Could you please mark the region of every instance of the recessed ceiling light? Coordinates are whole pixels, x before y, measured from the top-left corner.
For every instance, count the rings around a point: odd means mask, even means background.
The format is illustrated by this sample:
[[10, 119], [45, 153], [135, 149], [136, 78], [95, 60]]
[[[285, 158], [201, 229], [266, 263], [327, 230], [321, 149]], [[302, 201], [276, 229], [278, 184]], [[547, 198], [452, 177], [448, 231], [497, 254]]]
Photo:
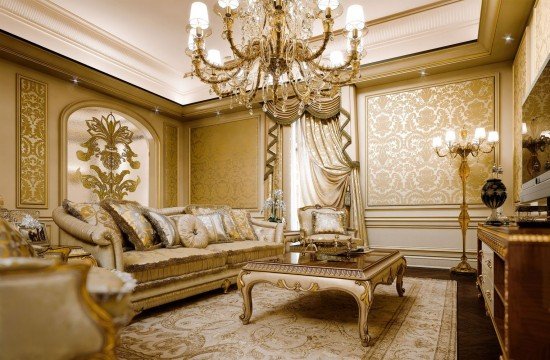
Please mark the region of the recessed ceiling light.
[[515, 39], [510, 35], [512, 34], [508, 34], [504, 36], [503, 38], [507, 44], [508, 43], [509, 43], [513, 41]]
[[427, 71], [423, 69], [419, 72], [421, 77], [423, 77], [429, 74], [426, 72]]
[[77, 77], [73, 77], [72, 81], [73, 83], [73, 84], [77, 85], [78, 83], [79, 82]]
[[155, 107], [154, 110], [154, 111], [157, 115], [160, 111], [159, 107]]
[[221, 111], [220, 110], [216, 110], [215, 114], [217, 114], [215, 115], [219, 117], [221, 113]]

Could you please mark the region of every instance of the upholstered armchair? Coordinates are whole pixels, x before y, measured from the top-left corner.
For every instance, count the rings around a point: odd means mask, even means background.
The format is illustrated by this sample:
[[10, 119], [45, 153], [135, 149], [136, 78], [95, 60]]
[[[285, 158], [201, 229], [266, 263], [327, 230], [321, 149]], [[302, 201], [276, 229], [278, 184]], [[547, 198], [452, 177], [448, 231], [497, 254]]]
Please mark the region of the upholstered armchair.
[[308, 239], [316, 234], [314, 227], [313, 213], [338, 214], [344, 213], [344, 226], [345, 234], [325, 232], [321, 235], [326, 238], [334, 238], [336, 234], [342, 239], [348, 237], [357, 243], [361, 242], [356, 239], [357, 235], [357, 230], [347, 227], [347, 215], [344, 209], [341, 209], [333, 207], [322, 206], [317, 204], [312, 206], [306, 206], [298, 209], [298, 215], [300, 226], [300, 236], [302, 240], [307, 241]]
[[57, 359], [88, 358], [96, 356], [100, 358], [114, 358], [116, 331], [109, 314], [94, 301], [86, 289], [86, 282], [89, 266], [80, 264], [60, 265], [53, 260], [24, 257], [0, 258], [0, 349], [2, 349], [2, 358], [11, 359]]

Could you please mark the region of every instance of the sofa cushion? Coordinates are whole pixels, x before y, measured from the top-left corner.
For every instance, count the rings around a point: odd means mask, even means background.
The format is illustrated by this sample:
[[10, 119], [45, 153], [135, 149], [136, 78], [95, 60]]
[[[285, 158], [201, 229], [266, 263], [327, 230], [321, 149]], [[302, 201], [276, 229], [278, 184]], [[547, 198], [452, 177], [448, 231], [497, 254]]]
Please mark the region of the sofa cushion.
[[136, 250], [148, 250], [160, 247], [160, 239], [155, 236], [155, 232], [152, 226], [143, 215], [143, 211], [138, 203], [127, 201], [109, 199], [101, 201], [100, 205], [111, 215], [118, 225], [121, 230], [127, 235], [129, 240], [134, 246]]
[[135, 247], [128, 240], [124, 241], [123, 235], [112, 216], [107, 211], [101, 207], [99, 203], [77, 203], [66, 199], [61, 203], [66, 212], [78, 219], [91, 225], [100, 227], [109, 230], [110, 234], [115, 242], [122, 244], [124, 250], [130, 250]]
[[216, 212], [220, 213], [222, 217], [224, 229], [230, 240], [237, 241], [244, 240], [239, 232], [235, 223], [230, 213], [231, 209], [229, 206], [222, 205], [216, 206], [190, 205], [186, 207], [186, 212], [190, 214], [197, 215], [201, 215], [210, 214]]
[[321, 212], [315, 211], [312, 212], [313, 232], [315, 234], [341, 234], [345, 235], [346, 233], [345, 225], [346, 221], [346, 215], [344, 211], [339, 211], [331, 213]]
[[249, 240], [250, 241], [240, 241], [231, 243], [211, 244], [207, 246], [206, 250], [217, 251], [223, 251], [227, 252], [227, 265], [234, 265], [246, 262], [280, 255], [284, 253], [284, 244], [270, 242]]
[[184, 214], [182, 215], [174, 215], [170, 217], [175, 224], [179, 236], [184, 246], [192, 248], [205, 248], [208, 244], [208, 231], [202, 222], [193, 215]]
[[250, 223], [249, 217], [250, 217], [249, 213], [243, 209], [231, 209], [230, 214], [242, 239], [249, 240], [258, 240], [254, 231]]
[[165, 248], [146, 251], [130, 251], [123, 254], [124, 271], [131, 273], [136, 279], [140, 283], [199, 272], [205, 270], [214, 269], [218, 268], [223, 269], [226, 264], [227, 255], [220, 250], [212, 250], [181, 247], [179, 248], [165, 249]]
[[211, 243], [216, 243], [232, 241], [229, 238], [229, 237], [225, 231], [221, 214], [217, 212], [208, 214], [199, 215], [195, 215], [205, 226], [208, 232], [209, 237], [208, 242]]
[[164, 215], [151, 210], [145, 210], [143, 214], [144, 214], [145, 218], [150, 222], [165, 248], [169, 248], [174, 247], [180, 245], [180, 239], [172, 221], [168, 217]]

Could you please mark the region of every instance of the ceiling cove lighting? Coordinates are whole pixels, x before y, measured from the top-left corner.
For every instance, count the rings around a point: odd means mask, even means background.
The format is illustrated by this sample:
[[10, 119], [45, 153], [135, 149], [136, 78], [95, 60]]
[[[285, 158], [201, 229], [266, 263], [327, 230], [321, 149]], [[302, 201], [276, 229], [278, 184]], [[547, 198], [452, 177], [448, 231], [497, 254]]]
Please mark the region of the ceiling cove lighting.
[[[199, 2], [192, 2], [187, 30], [189, 34], [186, 53], [192, 60], [192, 74], [211, 87], [211, 92], [221, 98], [228, 97], [249, 109], [258, 94], [264, 102], [284, 103], [291, 97], [297, 97], [301, 109], [316, 99], [338, 96], [341, 86], [349, 84], [359, 77], [360, 61], [366, 54], [362, 39], [367, 33], [364, 11], [362, 5], [350, 5], [346, 12], [345, 28], [337, 32], [333, 31], [334, 19], [343, 13], [339, 0], [320, 0], [316, 1], [298, 0], [219, 0], [213, 10], [223, 19], [224, 27], [221, 37], [227, 41], [232, 53], [228, 61], [223, 61], [219, 49], [207, 49], [204, 42], [211, 33], [210, 19], [206, 4]], [[311, 42], [313, 25], [319, 20], [323, 27], [322, 40]], [[328, 52], [327, 47], [332, 40], [340, 38], [342, 42], [341, 51]], [[239, 28], [239, 39], [235, 38], [234, 28], [238, 20]]]

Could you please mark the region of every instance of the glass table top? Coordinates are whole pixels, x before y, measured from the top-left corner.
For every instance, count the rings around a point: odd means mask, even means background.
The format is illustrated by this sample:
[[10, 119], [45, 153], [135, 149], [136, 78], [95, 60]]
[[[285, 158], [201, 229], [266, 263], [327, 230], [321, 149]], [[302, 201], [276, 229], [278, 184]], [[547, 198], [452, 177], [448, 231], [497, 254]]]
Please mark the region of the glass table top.
[[257, 261], [252, 261], [252, 263], [267, 264], [274, 264], [301, 267], [312, 267], [357, 270], [363, 271], [389, 258], [398, 253], [398, 250], [367, 250], [364, 252], [351, 252], [348, 257], [345, 253], [340, 255], [319, 254], [306, 252], [289, 252], [276, 258]]

